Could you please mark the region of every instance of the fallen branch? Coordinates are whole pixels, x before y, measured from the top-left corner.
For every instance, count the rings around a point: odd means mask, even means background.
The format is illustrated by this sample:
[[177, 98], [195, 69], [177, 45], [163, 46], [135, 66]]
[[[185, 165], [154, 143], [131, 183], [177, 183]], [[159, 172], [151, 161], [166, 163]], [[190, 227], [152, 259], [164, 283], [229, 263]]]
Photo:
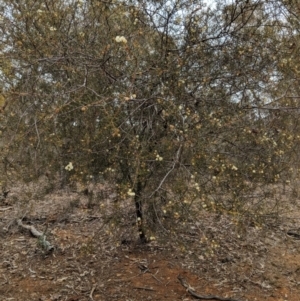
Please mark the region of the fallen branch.
[[294, 238], [295, 239], [300, 239], [300, 235], [298, 229], [294, 230], [290, 229], [292, 230], [287, 231], [287, 235], [290, 237]]
[[240, 301], [235, 299], [229, 298], [225, 298], [214, 295], [201, 295], [195, 292], [194, 288], [191, 287], [187, 282], [185, 278], [180, 275], [177, 277], [183, 287], [185, 287], [187, 292], [188, 292], [194, 297], [198, 299], [208, 300], [212, 300], [229, 301]]
[[17, 222], [18, 226], [19, 226], [30, 231], [31, 234], [35, 237], [39, 239], [39, 242], [43, 248], [44, 249], [48, 252], [52, 251], [54, 250], [54, 246], [53, 246], [46, 240], [46, 236], [42, 233], [37, 230], [36, 229], [34, 226], [30, 225], [24, 225], [21, 220], [22, 219], [18, 219]]
[[133, 287], [133, 289], [143, 290], [150, 291], [156, 291], [152, 288], [150, 287]]
[[1, 213], [2, 211], [6, 211], [11, 209], [14, 207], [7, 207], [3, 208], [0, 208]]
[[93, 294], [97, 286], [97, 284], [94, 284], [91, 291], [89, 295], [90, 300], [93, 301], [94, 301], [93, 296]]

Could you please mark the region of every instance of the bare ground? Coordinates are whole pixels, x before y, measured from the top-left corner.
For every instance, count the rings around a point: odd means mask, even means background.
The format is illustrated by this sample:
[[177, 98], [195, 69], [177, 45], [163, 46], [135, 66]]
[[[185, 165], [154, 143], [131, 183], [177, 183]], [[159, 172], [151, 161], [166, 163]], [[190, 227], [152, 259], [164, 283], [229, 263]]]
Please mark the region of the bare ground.
[[[38, 195], [31, 195], [21, 202], [17, 192], [12, 191], [9, 197], [0, 203], [0, 300], [13, 300], [17, 301], [30, 300], [52, 301], [69, 300], [123, 300], [191, 300], [195, 298], [179, 283], [178, 275], [183, 276], [199, 295], [215, 295], [242, 301], [266, 300], [271, 301], [298, 301], [300, 293], [300, 256], [299, 247], [300, 241], [287, 234], [288, 229], [300, 227], [297, 214], [293, 212], [293, 219], [282, 218], [266, 227], [260, 228], [247, 224], [240, 232], [230, 217], [217, 215], [204, 211], [199, 214], [199, 218], [189, 227], [180, 227], [180, 222], [174, 225], [174, 233], [163, 234], [150, 243], [142, 246], [132, 236], [135, 227], [126, 219], [115, 227], [106, 223], [100, 204], [91, 206], [86, 196], [64, 191], [50, 194], [40, 200]], [[31, 236], [28, 230], [20, 228], [16, 223], [16, 218], [23, 218], [23, 224], [32, 225], [41, 232], [46, 231], [48, 240], [56, 247], [53, 252], [48, 253], [44, 251], [37, 238]]]

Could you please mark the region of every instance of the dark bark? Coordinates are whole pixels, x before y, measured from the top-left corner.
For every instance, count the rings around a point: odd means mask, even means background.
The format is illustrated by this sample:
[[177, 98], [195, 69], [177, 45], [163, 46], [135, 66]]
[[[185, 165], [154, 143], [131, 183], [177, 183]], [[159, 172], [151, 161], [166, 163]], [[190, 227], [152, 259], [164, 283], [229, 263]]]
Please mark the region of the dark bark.
[[139, 180], [136, 186], [136, 187], [134, 200], [136, 209], [136, 214], [138, 230], [140, 240], [142, 243], [146, 243], [147, 241], [147, 240], [143, 226], [143, 218], [142, 203], [141, 196], [142, 188], [142, 184]]

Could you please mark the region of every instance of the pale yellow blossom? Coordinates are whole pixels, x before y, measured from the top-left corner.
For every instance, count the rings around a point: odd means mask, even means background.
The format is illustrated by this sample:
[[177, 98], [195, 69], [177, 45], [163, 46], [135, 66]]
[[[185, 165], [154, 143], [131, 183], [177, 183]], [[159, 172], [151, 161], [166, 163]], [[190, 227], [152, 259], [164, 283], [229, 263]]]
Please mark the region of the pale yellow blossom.
[[70, 163], [65, 167], [65, 170], [70, 171], [74, 169], [72, 162], [68, 162]]
[[123, 36], [116, 36], [115, 41], [118, 43], [122, 43], [127, 44], [127, 39]]
[[135, 192], [132, 191], [132, 189], [128, 189], [127, 195], [128, 194], [130, 196], [135, 196]]

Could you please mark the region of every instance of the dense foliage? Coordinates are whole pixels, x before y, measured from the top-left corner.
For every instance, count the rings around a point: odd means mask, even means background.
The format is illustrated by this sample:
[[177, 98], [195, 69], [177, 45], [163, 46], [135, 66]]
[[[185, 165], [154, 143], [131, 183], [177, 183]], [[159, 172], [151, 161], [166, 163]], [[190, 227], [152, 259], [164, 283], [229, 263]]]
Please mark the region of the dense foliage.
[[211, 5], [189, 0], [156, 1], [34, 0], [1, 0], [1, 120], [1, 170], [3, 187], [18, 177], [27, 181], [33, 181], [45, 173], [53, 181], [59, 178], [61, 187], [79, 182], [83, 185], [92, 180], [96, 182], [103, 178], [110, 181], [118, 192], [118, 202], [124, 202], [131, 198], [135, 206], [141, 239], [145, 239], [144, 224], [151, 228], [158, 224], [167, 228], [165, 218], [170, 217], [175, 221], [193, 217], [198, 208], [242, 216], [251, 214], [257, 218], [269, 212], [273, 207], [268, 206], [275, 183], [287, 185], [297, 176], [297, 150], [300, 139], [298, 116], [299, 30], [298, 1], [216, 1]]

